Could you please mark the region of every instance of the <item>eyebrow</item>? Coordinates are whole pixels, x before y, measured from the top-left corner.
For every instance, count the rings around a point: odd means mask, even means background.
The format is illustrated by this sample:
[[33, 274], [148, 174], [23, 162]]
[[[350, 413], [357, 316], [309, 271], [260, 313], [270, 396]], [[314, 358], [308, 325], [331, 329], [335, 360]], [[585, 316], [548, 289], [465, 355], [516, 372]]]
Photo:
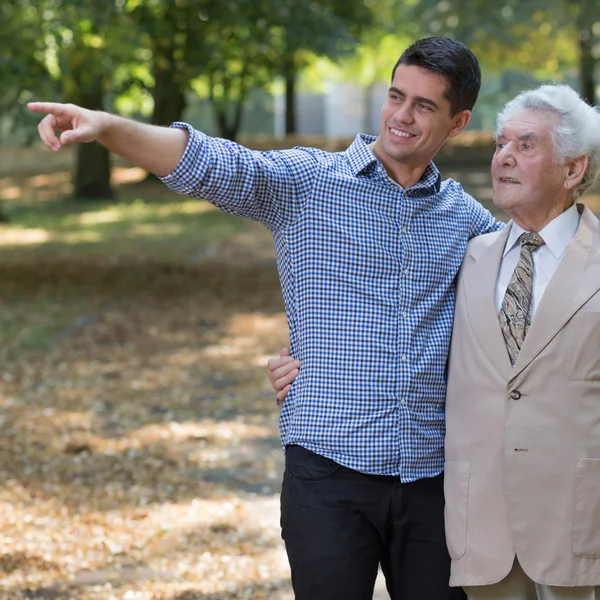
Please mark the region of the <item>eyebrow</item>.
[[[539, 141], [540, 139], [539, 135], [534, 132], [526, 132], [516, 137], [520, 141]], [[498, 134], [498, 139], [503, 138], [501, 139], [505, 139], [507, 138], [506, 134], [502, 133]]]
[[518, 137], [519, 140], [524, 141], [539, 141], [540, 138], [539, 135], [533, 132], [526, 132]]
[[[439, 108], [438, 104], [432, 100], [428, 98], [420, 96], [415, 96], [414, 99], [416, 102], [420, 102], [431, 106], [437, 109]], [[406, 94], [397, 88], [393, 86], [389, 88], [389, 93], [395, 93], [400, 95], [406, 97]]]

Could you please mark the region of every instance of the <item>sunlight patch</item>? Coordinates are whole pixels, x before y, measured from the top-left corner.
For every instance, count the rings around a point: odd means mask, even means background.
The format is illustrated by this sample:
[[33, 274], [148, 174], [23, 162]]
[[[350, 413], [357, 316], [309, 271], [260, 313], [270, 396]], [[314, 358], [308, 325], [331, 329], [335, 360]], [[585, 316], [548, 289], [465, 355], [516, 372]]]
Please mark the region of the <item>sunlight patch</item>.
[[130, 233], [134, 235], [150, 236], [153, 235], [175, 235], [181, 232], [184, 227], [180, 224], [166, 224], [162, 223], [152, 224], [145, 223], [147, 224], [139, 224], [133, 225], [130, 229]]
[[79, 232], [67, 233], [60, 237], [60, 241], [64, 242], [68, 244], [87, 243], [93, 243], [102, 241], [103, 237], [102, 233], [98, 232], [88, 231], [81, 231]]
[[0, 245], [9, 246], [20, 246], [33, 245], [48, 242], [52, 237], [51, 233], [42, 229], [32, 229], [21, 227], [12, 227], [0, 230]]

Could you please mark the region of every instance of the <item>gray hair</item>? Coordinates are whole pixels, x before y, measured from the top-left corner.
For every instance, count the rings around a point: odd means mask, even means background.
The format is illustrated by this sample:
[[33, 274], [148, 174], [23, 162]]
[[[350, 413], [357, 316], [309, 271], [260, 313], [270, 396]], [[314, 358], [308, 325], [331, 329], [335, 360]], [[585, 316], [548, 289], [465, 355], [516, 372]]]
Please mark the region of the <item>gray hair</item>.
[[570, 86], [563, 84], [545, 84], [533, 90], [520, 93], [512, 100], [508, 102], [498, 116], [495, 136], [498, 138], [507, 120], [516, 114], [524, 110], [548, 111], [558, 115], [559, 120], [552, 134], [556, 149], [558, 159], [561, 164], [584, 155], [588, 157], [588, 166], [581, 180], [572, 190], [573, 198], [576, 199], [585, 193], [595, 182], [600, 171], [600, 108], [588, 105]]

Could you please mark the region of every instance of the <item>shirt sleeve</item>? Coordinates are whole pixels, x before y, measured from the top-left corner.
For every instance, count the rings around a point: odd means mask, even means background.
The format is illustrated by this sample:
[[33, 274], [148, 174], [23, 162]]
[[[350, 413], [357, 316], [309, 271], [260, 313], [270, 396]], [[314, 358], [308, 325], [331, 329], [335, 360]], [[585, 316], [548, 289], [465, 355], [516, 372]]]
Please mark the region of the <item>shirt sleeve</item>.
[[188, 144], [179, 163], [173, 172], [160, 179], [172, 190], [192, 197], [204, 199], [227, 212], [260, 221], [273, 231], [281, 229], [293, 222], [306, 203], [311, 193], [319, 163], [318, 150], [305, 148], [264, 152], [254, 151], [229, 140], [214, 138], [196, 130], [187, 124], [177, 122], [171, 127], [186, 128], [189, 134]]
[[465, 196], [468, 210], [470, 226], [469, 239], [484, 234], [502, 230], [505, 226], [504, 222], [496, 220], [490, 212], [480, 203], [467, 193], [463, 192]]

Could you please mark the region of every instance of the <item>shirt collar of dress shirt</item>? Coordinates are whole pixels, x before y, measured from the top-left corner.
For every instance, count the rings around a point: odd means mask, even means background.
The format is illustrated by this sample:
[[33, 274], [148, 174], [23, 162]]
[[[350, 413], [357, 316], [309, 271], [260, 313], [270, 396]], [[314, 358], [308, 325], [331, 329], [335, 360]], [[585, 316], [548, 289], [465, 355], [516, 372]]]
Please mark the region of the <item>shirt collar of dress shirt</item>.
[[[567, 247], [574, 236], [579, 224], [580, 215], [574, 202], [573, 205], [550, 222], [539, 232], [545, 243], [545, 244], [557, 260], [564, 254]], [[510, 252], [517, 243], [519, 236], [527, 231], [513, 222], [505, 247], [503, 256]]]
[[[372, 147], [378, 137], [365, 134], [358, 134], [353, 142], [345, 153], [354, 176], [368, 172], [374, 168], [378, 163], [377, 159], [372, 150]], [[441, 183], [441, 176], [437, 168], [434, 163], [430, 161], [423, 173], [419, 182], [409, 188], [411, 191], [410, 196], [421, 197], [432, 196], [440, 191]]]

